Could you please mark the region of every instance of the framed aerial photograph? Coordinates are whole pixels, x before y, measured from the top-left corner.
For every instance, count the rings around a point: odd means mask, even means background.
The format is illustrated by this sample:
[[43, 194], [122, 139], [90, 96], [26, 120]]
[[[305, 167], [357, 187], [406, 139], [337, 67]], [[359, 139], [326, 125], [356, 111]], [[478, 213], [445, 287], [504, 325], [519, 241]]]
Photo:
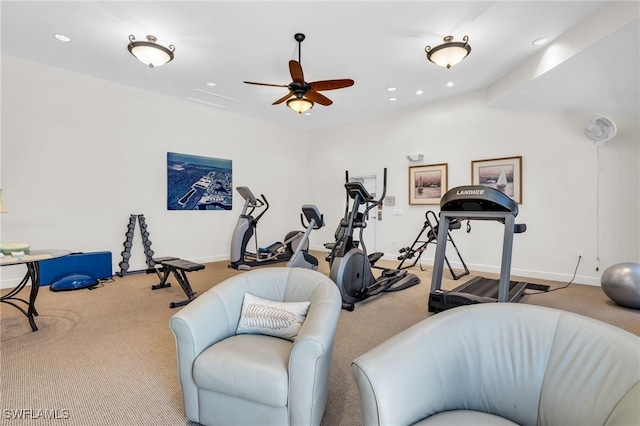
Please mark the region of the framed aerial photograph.
[[232, 210], [232, 160], [169, 152], [167, 152], [167, 178], [168, 182], [167, 205], [168, 210]]
[[439, 205], [441, 197], [445, 194], [448, 189], [448, 163], [440, 164], [409, 166], [409, 205]]
[[507, 195], [519, 204], [522, 204], [522, 156], [479, 160], [472, 161], [471, 167], [472, 169], [472, 184], [491, 187], [499, 190]]

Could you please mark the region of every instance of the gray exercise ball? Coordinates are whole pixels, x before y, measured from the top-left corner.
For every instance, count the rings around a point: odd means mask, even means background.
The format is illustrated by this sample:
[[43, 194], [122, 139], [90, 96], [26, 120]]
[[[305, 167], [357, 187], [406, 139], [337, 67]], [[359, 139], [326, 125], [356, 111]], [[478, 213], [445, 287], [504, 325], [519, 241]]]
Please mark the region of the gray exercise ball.
[[640, 309], [640, 263], [626, 262], [609, 266], [603, 273], [601, 277], [601, 286], [606, 295], [613, 301], [622, 306], [635, 309]]

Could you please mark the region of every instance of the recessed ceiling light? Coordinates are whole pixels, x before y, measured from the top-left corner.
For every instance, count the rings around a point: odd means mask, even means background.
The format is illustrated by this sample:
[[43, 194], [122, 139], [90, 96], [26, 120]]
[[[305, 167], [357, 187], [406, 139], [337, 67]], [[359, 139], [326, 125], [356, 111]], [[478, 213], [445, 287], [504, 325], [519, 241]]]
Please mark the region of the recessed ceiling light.
[[313, 114], [310, 112], [305, 112], [304, 115], [306, 116], [310, 116]]
[[54, 36], [57, 40], [65, 42], [70, 42], [71, 40], [71, 38], [65, 35], [56, 33]]
[[453, 82], [447, 82], [446, 85], [447, 87], [451, 87], [455, 85], [454, 84]]
[[393, 101], [391, 102], [396, 101], [397, 101], [397, 98], [391, 97], [393, 98], [389, 98], [389, 101]]
[[392, 92], [396, 90], [396, 87], [390, 86], [392, 87], [387, 87], [387, 89], [385, 89], [389, 92]]
[[212, 87], [216, 86], [216, 83], [214, 82], [207, 82], [206, 85], [210, 87]]
[[424, 93], [423, 90], [418, 90], [414, 93], [417, 95], [422, 95]]
[[540, 46], [543, 45], [549, 41], [549, 38], [547, 37], [542, 37], [537, 39], [532, 42], [532, 45], [536, 46]]

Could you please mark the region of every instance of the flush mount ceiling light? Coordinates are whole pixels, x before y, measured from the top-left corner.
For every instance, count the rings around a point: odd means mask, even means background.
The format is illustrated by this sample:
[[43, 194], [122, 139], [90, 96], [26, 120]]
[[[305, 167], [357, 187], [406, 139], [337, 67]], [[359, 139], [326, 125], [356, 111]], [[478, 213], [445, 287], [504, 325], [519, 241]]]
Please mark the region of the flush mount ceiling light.
[[304, 113], [309, 110], [314, 106], [313, 102], [303, 97], [297, 97], [287, 101], [287, 106], [296, 112], [300, 114]]
[[170, 44], [168, 48], [156, 43], [157, 39], [154, 35], [146, 35], [146, 41], [135, 41], [135, 36], [131, 35], [129, 37], [130, 42], [128, 46], [129, 52], [139, 60], [151, 68], [160, 66], [173, 60], [174, 56], [175, 47]]
[[542, 37], [537, 39], [532, 42], [532, 45], [536, 46], [540, 46], [545, 44], [548, 42], [549, 38], [547, 37]]
[[458, 63], [470, 53], [471, 49], [470, 45], [468, 43], [469, 38], [465, 35], [462, 42], [453, 42], [453, 36], [447, 36], [443, 38], [443, 43], [435, 47], [427, 46], [425, 48], [427, 59], [436, 64], [448, 68]]
[[57, 33], [53, 36], [58, 40], [64, 42], [71, 42], [71, 38], [63, 34]]

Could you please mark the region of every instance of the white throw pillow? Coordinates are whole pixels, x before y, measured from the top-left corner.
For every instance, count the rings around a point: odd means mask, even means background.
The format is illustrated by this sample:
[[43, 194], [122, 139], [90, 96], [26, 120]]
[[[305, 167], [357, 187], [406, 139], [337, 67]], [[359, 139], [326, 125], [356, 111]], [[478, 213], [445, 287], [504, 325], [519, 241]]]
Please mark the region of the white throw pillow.
[[262, 334], [282, 338], [293, 341], [297, 335], [306, 317], [311, 302], [278, 302], [260, 298], [249, 293], [245, 293], [242, 308], [240, 320], [237, 327], [236, 334]]

